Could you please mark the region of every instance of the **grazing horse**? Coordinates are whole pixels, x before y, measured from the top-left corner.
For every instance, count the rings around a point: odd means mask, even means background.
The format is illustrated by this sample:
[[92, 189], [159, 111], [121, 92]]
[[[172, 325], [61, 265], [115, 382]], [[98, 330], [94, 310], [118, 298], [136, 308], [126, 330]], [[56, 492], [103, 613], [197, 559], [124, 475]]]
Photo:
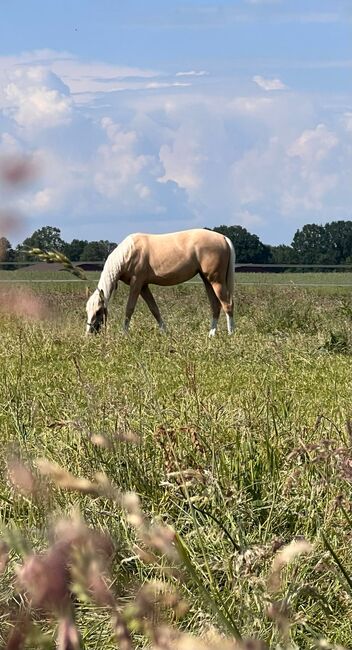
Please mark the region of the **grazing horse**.
[[158, 235], [137, 233], [127, 236], [113, 251], [107, 258], [99, 280], [98, 287], [90, 297], [86, 305], [87, 317], [87, 333], [98, 333], [107, 317], [107, 304], [119, 280], [130, 286], [130, 290], [125, 313], [124, 331], [128, 331], [130, 321], [139, 295], [143, 298], [162, 330], [166, 329], [159, 310], [148, 284], [170, 286], [185, 282], [199, 274], [205, 286], [212, 312], [212, 321], [209, 336], [215, 336], [221, 307], [226, 314], [228, 333], [233, 334], [233, 295], [235, 252], [231, 241], [223, 235], [206, 229], [192, 229], [179, 232]]

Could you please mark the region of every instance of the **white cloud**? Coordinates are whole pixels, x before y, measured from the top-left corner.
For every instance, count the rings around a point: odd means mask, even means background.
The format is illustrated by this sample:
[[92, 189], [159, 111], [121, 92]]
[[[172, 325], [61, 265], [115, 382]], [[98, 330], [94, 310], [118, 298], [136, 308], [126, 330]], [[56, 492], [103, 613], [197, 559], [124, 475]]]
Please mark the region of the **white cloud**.
[[164, 174], [157, 179], [161, 182], [173, 181], [189, 192], [199, 191], [202, 185], [202, 175], [200, 169], [201, 164], [207, 159], [202, 151], [195, 133], [192, 133], [188, 126], [184, 125], [174, 132], [171, 144], [163, 144], [160, 148], [159, 157], [164, 169]]
[[188, 70], [190, 71], [180, 71], [176, 73], [176, 76], [194, 76], [196, 77], [205, 76], [209, 74], [207, 71], [203, 70], [198, 71], [192, 70]]
[[292, 157], [299, 157], [302, 161], [307, 163], [318, 162], [325, 159], [328, 155], [332, 148], [336, 147], [338, 140], [337, 136], [332, 132], [323, 124], [318, 124], [316, 128], [305, 130], [292, 144], [288, 149], [288, 155]]
[[343, 116], [343, 123], [345, 127], [345, 128], [348, 132], [352, 133], [352, 112], [345, 112]]
[[279, 78], [269, 79], [263, 77], [259, 75], [255, 75], [254, 77], [253, 75], [253, 81], [260, 87], [266, 91], [281, 90], [286, 89], [287, 87]]
[[88, 191], [90, 180], [87, 176], [87, 167], [77, 162], [69, 160], [50, 149], [42, 149], [38, 148], [32, 154], [33, 162], [40, 171], [40, 177], [34, 188], [28, 188], [24, 194], [17, 198], [17, 207], [26, 214], [37, 217], [64, 212], [68, 212], [71, 216], [75, 214], [77, 206], [83, 201], [80, 195]]
[[[265, 201], [268, 189], [272, 184], [272, 179], [275, 178], [275, 187], [272, 192], [277, 194], [279, 181], [277, 170], [279, 161], [282, 156], [282, 148], [278, 139], [274, 137], [261, 149], [257, 147], [248, 150], [235, 162], [231, 166], [230, 172], [233, 189], [234, 194], [239, 205], [242, 206], [258, 205], [261, 201]], [[244, 210], [250, 209], [244, 206]]]
[[3, 132], [0, 136], [0, 150], [1, 154], [18, 154], [22, 152], [22, 148], [17, 138], [16, 138], [11, 134], [7, 132]]
[[233, 216], [238, 224], [248, 228], [252, 228], [256, 226], [260, 225], [264, 223], [263, 217], [248, 210], [240, 210]]
[[95, 186], [98, 192], [106, 197], [111, 198], [117, 197], [131, 182], [135, 183], [138, 178], [140, 173], [151, 161], [151, 157], [136, 152], [137, 144], [137, 136], [136, 132], [123, 130], [120, 125], [115, 123], [109, 116], [102, 119], [101, 125], [106, 134], [109, 142], [100, 146], [97, 153], [97, 170], [94, 177]]
[[305, 213], [321, 211], [324, 206], [324, 202], [331, 191], [336, 189], [338, 178], [336, 174], [320, 174], [312, 173], [305, 179], [306, 183], [298, 182], [293, 182], [290, 187], [283, 188], [282, 194], [280, 200], [280, 208], [283, 215], [293, 215], [298, 211], [304, 211]]
[[24, 68], [19, 67], [14, 69], [10, 75], [11, 81], [4, 87], [4, 92], [7, 102], [6, 111], [16, 122], [20, 127], [29, 128], [52, 128], [70, 122], [72, 110], [72, 102], [67, 88], [55, 74], [39, 66], [33, 66]]
[[145, 185], [141, 183], [137, 183], [134, 188], [138, 195], [141, 199], [146, 199], [150, 197], [151, 196], [151, 192], [150, 188]]
[[176, 87], [190, 87], [192, 83], [182, 82], [155, 82], [157, 81], [153, 82], [146, 83], [144, 87], [147, 89], [162, 89]]
[[266, 111], [272, 112], [273, 102], [272, 98], [266, 97], [255, 97], [248, 96], [244, 97], [237, 97], [227, 103], [227, 109], [240, 113], [245, 114], [255, 114], [259, 115]]
[[[72, 236], [85, 236], [85, 227], [94, 236], [118, 237], [137, 227], [155, 231], [225, 223], [240, 223], [255, 232], [281, 225], [285, 218], [301, 226], [302, 221], [346, 216], [352, 199], [352, 190], [349, 176], [352, 154], [349, 134], [352, 129], [352, 117], [345, 98], [312, 95], [308, 92], [260, 93], [254, 87], [245, 94], [243, 82], [229, 86], [219, 81], [211, 86], [196, 84], [196, 70], [162, 76], [156, 71], [99, 64], [91, 65], [64, 53], [39, 52], [25, 55], [20, 64], [14, 58], [5, 76], [4, 61], [0, 56], [0, 107], [3, 111], [0, 151], [28, 151], [41, 163], [42, 175], [32, 188], [24, 189], [16, 205], [33, 218], [42, 220], [48, 216], [59, 226], [72, 222]], [[265, 90], [280, 90], [281, 79], [257, 77]], [[126, 88], [131, 92], [113, 93]]]

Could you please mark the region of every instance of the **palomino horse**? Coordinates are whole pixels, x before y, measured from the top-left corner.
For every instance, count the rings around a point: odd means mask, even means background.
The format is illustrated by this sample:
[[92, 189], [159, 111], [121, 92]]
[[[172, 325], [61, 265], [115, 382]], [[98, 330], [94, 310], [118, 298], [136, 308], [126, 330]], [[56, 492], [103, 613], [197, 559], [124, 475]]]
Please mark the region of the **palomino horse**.
[[185, 282], [199, 273], [205, 286], [212, 312], [212, 321], [209, 336], [215, 336], [221, 307], [226, 314], [228, 333], [233, 334], [233, 292], [235, 253], [231, 241], [226, 237], [216, 232], [204, 229], [194, 229], [180, 232], [158, 235], [136, 233], [128, 236], [116, 247], [106, 260], [97, 288], [90, 297], [86, 305], [87, 317], [87, 333], [98, 333], [107, 317], [107, 304], [119, 280], [129, 285], [130, 289], [126, 308], [124, 328], [126, 333], [139, 295], [143, 298], [157, 321], [161, 330], [165, 329], [158, 307], [148, 285], [152, 284], [170, 286]]

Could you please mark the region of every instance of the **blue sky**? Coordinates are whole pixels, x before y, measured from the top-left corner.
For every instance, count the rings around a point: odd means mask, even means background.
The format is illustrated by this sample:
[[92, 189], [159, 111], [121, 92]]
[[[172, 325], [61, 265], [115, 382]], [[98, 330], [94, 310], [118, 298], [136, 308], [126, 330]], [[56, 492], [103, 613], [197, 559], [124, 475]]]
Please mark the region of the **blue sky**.
[[352, 3], [348, 0], [263, 0], [211, 1], [62, 0], [58, 3], [51, 0], [0, 0], [0, 158], [19, 153], [31, 156], [41, 171], [35, 180], [13, 192], [0, 185], [1, 207], [19, 210], [24, 220], [23, 231], [11, 239], [20, 239], [42, 225], [59, 225], [64, 238], [110, 239], [116, 241], [133, 231], [164, 232], [192, 227], [239, 224], [258, 234], [265, 243], [289, 243], [296, 229], [308, 222], [322, 223], [334, 219], [352, 218]]

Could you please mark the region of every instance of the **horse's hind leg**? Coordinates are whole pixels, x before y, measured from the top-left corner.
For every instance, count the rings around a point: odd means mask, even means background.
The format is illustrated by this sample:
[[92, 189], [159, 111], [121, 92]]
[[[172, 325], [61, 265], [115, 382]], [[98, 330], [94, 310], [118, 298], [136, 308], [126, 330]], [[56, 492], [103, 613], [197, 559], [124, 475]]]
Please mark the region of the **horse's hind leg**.
[[221, 306], [221, 304], [214, 291], [212, 286], [207, 279], [203, 276], [201, 276], [205, 287], [211, 308], [212, 312], [212, 317], [211, 328], [209, 332], [209, 337], [215, 336], [217, 329]]
[[231, 335], [234, 330], [234, 326], [233, 313], [234, 309], [233, 300], [233, 295], [229, 294], [228, 289], [224, 285], [219, 282], [212, 282], [212, 287], [226, 315], [227, 323], [228, 334]]
[[152, 314], [158, 323], [160, 330], [164, 331], [166, 329], [157, 304], [151, 291], [148, 286], [144, 286], [141, 290], [141, 295], [144, 300], [149, 308]]

